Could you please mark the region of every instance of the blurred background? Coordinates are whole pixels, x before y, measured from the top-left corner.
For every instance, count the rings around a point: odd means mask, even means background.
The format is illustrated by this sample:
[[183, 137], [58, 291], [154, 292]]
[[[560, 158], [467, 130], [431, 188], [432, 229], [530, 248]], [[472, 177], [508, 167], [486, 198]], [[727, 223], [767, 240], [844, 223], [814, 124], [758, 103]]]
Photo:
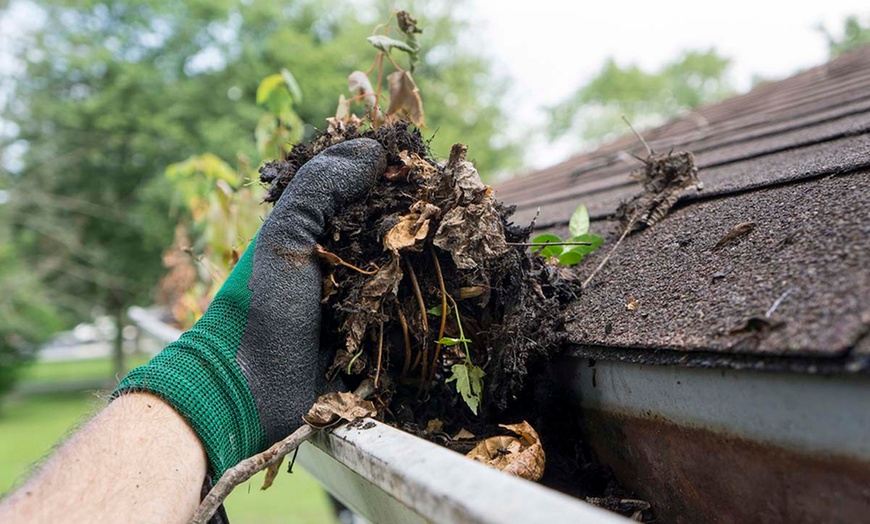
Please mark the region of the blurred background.
[[[870, 12], [862, 2], [831, 0], [820, 6], [736, 1], [716, 6], [670, 1], [643, 4], [615, 1], [594, 5], [547, 0], [524, 4], [492, 0], [443, 0], [412, 2], [297, 0], [127, 1], [0, 0], [0, 494], [11, 490], [63, 435], [91, 414], [124, 373], [147, 360], [200, 315], [268, 211], [257, 179], [259, 166], [296, 142], [311, 138], [337, 110], [340, 95], [349, 97], [347, 78], [353, 70], [369, 70], [377, 53], [365, 38], [397, 8], [408, 9], [422, 27], [420, 60], [414, 75], [424, 103], [426, 126], [423, 131], [437, 157], [444, 157], [454, 142], [465, 142], [480, 172], [491, 183], [553, 164], [625, 133], [624, 114], [639, 128], [659, 125], [676, 115], [794, 73], [870, 41]], [[259, 492], [260, 478], [231, 496], [227, 506], [234, 522], [333, 522], [329, 502], [313, 480], [300, 470], [280, 477], [271, 491]]]

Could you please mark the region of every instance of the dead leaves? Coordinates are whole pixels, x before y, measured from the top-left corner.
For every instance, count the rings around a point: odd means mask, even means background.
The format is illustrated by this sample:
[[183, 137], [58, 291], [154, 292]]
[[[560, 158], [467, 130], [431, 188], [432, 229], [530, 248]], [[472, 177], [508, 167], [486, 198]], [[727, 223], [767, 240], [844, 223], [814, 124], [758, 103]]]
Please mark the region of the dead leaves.
[[321, 395], [303, 418], [306, 423], [316, 428], [323, 428], [331, 426], [342, 420], [351, 422], [357, 419], [376, 415], [376, 408], [371, 401], [365, 400], [350, 392], [335, 392]]
[[677, 201], [684, 190], [693, 187], [699, 190], [704, 186], [699, 178], [693, 154], [684, 150], [665, 154], [650, 153], [649, 158], [643, 159], [644, 165], [631, 174], [631, 178], [640, 182], [644, 191], [636, 195], [629, 201], [622, 204], [617, 211], [617, 215], [621, 217], [627, 228], [643, 224], [651, 227], [660, 221]]
[[424, 127], [424, 115], [422, 101], [417, 87], [410, 72], [406, 71], [397, 71], [388, 75], [387, 78], [390, 94], [390, 103], [386, 113], [389, 116], [394, 116], [401, 120], [406, 120], [420, 127]]
[[458, 269], [472, 269], [488, 266], [487, 262], [505, 254], [509, 249], [504, 240], [503, 225], [489, 187], [483, 184], [477, 171], [471, 163], [466, 160], [467, 147], [459, 143], [452, 148], [450, 158], [445, 168], [445, 174], [452, 182], [454, 193], [459, 205], [455, 206], [445, 214], [433, 239], [434, 245], [450, 253]]
[[419, 200], [409, 208], [413, 213], [399, 217], [399, 222], [385, 234], [383, 242], [385, 248], [397, 255], [399, 251], [407, 249], [420, 252], [423, 242], [429, 234], [430, 228], [430, 219], [440, 217], [440, 209], [436, 206]]
[[482, 441], [467, 454], [468, 457], [509, 474], [534, 481], [539, 480], [543, 475], [546, 460], [544, 451], [537, 433], [528, 422], [524, 421], [518, 424], [499, 425], [512, 432], [518, 436], [501, 436], [491, 437]]

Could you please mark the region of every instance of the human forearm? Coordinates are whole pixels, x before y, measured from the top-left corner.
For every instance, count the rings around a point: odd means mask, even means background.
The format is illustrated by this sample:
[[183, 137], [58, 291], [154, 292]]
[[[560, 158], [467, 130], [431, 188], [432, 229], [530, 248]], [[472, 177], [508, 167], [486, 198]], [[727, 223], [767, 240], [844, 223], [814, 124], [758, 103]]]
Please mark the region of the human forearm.
[[204, 451], [196, 435], [183, 418], [167, 404], [150, 394], [138, 393], [125, 395], [115, 400], [57, 450], [54, 456], [19, 490], [0, 504], [0, 522], [9, 523], [108, 522], [158, 522], [165, 523], [186, 522], [197, 508], [207, 465]]

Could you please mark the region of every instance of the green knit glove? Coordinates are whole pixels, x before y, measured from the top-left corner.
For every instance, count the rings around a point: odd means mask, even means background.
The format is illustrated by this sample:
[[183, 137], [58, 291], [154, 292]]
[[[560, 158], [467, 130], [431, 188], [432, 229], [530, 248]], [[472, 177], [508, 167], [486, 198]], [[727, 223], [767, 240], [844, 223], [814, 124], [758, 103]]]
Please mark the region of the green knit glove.
[[319, 349], [321, 273], [314, 249], [318, 238], [324, 234], [326, 223], [340, 206], [364, 196], [385, 168], [385, 151], [376, 141], [357, 138], [328, 148], [298, 170], [260, 230], [201, 319], [196, 324], [144, 366], [134, 369], [123, 380], [112, 396], [143, 390], [161, 397], [183, 415], [200, 438], [208, 456], [215, 479], [244, 458], [263, 450], [301, 426], [301, 416], [326, 388], [325, 372], [332, 355]]

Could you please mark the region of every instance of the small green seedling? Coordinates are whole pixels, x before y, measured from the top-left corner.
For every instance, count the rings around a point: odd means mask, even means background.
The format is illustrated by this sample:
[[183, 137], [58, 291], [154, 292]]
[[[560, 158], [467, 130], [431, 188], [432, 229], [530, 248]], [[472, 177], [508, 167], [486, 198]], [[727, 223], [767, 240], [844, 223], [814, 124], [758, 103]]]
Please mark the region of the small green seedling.
[[537, 252], [547, 259], [557, 259], [559, 264], [572, 266], [581, 262], [585, 256], [595, 251], [605, 241], [601, 236], [589, 233], [590, 219], [586, 206], [581, 204], [572, 215], [569, 221], [569, 230], [572, 236], [565, 240], [555, 234], [543, 234], [532, 239], [532, 252]]
[[[436, 342], [445, 346], [455, 346], [461, 344], [465, 352], [465, 362], [458, 364], [454, 364], [451, 368], [452, 375], [447, 379], [446, 383], [455, 382], [456, 389], [470, 410], [476, 415], [482, 399], [484, 370], [472, 363], [469, 345], [472, 341], [466, 338], [462, 327], [461, 320], [455, 301], [447, 294], [453, 306], [452, 310], [448, 307], [448, 314], [455, 313], [460, 336], [456, 338], [444, 336]], [[438, 312], [440, 315], [441, 309], [438, 305]]]

